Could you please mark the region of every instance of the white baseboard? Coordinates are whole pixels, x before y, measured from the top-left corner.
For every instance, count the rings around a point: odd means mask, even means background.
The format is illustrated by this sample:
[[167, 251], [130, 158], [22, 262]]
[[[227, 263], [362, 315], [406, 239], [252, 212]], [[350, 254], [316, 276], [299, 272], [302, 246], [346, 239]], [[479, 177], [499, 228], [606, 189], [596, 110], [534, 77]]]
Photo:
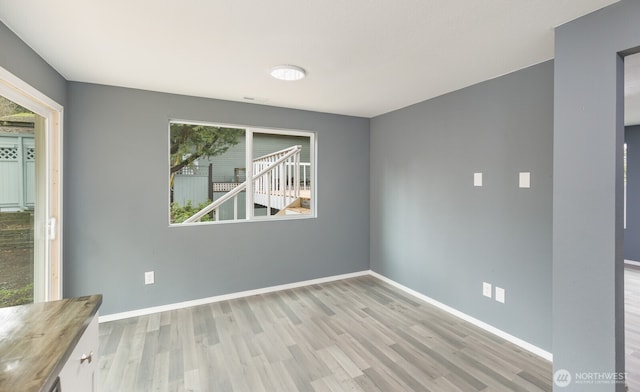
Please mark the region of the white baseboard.
[[549, 352], [507, 333], [486, 323], [435, 300], [427, 296], [398, 283], [380, 274], [370, 270], [371, 275], [397, 288], [447, 312], [455, 316], [487, 331], [512, 343], [517, 345], [522, 348], [549, 361], [553, 361], [553, 355]]
[[99, 320], [100, 323], [147, 315], [156, 313], [212, 303], [263, 294], [284, 290], [307, 286], [367, 275], [370, 275], [387, 283], [415, 297], [439, 308], [451, 314], [510, 342], [548, 361], [552, 361], [553, 357], [551, 353], [503, 331], [444, 304], [392, 280], [376, 272], [369, 270], [327, 277], [258, 289], [239, 292], [159, 306], [100, 316]]
[[369, 270], [339, 275], [286, 284], [251, 290], [227, 294], [205, 298], [158, 306], [101, 316], [99, 318], [100, 323], [147, 315], [162, 312], [218, 302], [222, 301], [263, 294], [300, 287], [346, 279], [370, 274]]
[[640, 266], [640, 262], [632, 260], [629, 260], [625, 259], [624, 262], [626, 264], [637, 266]]

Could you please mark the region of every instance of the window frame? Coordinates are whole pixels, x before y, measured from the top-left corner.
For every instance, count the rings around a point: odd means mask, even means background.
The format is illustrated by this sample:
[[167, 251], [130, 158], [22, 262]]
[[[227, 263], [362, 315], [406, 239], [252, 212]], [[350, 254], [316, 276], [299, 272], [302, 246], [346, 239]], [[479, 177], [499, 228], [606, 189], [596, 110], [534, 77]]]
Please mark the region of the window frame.
[[63, 233], [63, 141], [64, 107], [4, 68], [0, 66], [0, 94], [6, 98], [30, 110], [38, 115], [43, 119], [40, 128], [40, 137], [44, 143], [36, 146], [36, 153], [43, 156], [36, 171], [36, 180], [45, 188], [36, 195], [36, 203], [42, 207], [35, 210], [34, 232], [36, 246], [34, 252], [38, 252], [37, 261], [34, 265], [34, 302], [41, 302], [62, 299], [63, 273], [62, 257]]
[[[247, 180], [253, 177], [253, 146], [254, 134], [267, 134], [285, 136], [309, 137], [309, 157], [310, 167], [309, 172], [310, 214], [284, 215], [278, 216], [274, 215], [260, 216], [254, 215], [253, 193], [254, 181], [247, 181], [245, 201], [245, 218], [202, 222], [172, 223], [170, 214], [171, 202], [171, 188], [169, 182], [167, 188], [167, 217], [169, 227], [185, 227], [207, 225], [230, 224], [250, 222], [264, 222], [289, 220], [312, 219], [317, 218], [317, 172], [318, 168], [317, 157], [318, 142], [317, 137], [317, 132], [308, 130], [277, 128], [234, 124], [219, 122], [192, 120], [187, 120], [176, 118], [169, 118], [167, 124], [167, 163], [168, 171], [171, 165], [170, 158], [170, 140], [171, 124], [181, 124], [241, 129], [245, 131], [245, 176]], [[170, 172], [168, 180], [170, 183]]]

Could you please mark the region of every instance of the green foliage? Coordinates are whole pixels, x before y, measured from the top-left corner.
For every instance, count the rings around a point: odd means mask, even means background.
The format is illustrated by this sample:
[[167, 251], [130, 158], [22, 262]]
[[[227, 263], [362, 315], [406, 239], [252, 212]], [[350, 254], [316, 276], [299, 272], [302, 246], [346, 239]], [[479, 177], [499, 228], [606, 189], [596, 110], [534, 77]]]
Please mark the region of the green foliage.
[[0, 287], [0, 307], [5, 307], [26, 304], [33, 302], [33, 282], [23, 287], [16, 289], [11, 289]]
[[0, 117], [17, 114], [21, 114], [23, 113], [32, 115], [32, 112], [10, 100], [0, 96]]
[[[171, 203], [170, 214], [171, 223], [181, 223], [196, 213], [204, 208], [212, 202], [208, 201], [201, 203], [197, 206], [193, 206], [191, 201], [188, 200], [185, 206], [181, 206], [176, 202]], [[200, 222], [212, 221], [212, 214], [208, 214], [200, 219]]]
[[191, 165], [196, 160], [202, 157], [210, 157], [219, 155], [227, 151], [231, 146], [236, 145], [244, 134], [244, 130], [240, 129], [179, 123], [170, 123], [170, 151], [171, 175], [184, 167]]

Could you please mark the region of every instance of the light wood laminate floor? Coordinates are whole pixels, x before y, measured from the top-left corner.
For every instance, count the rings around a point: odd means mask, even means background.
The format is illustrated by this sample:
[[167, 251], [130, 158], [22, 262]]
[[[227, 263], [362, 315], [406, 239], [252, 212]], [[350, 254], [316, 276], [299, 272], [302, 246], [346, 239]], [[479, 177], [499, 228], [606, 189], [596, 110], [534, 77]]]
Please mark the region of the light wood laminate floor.
[[551, 391], [552, 368], [551, 363], [464, 321], [419, 300], [371, 276], [343, 280], [106, 323], [100, 324], [100, 391], [245, 391], [253, 392], [300, 391], [330, 392], [343, 391], [385, 392], [400, 391]]

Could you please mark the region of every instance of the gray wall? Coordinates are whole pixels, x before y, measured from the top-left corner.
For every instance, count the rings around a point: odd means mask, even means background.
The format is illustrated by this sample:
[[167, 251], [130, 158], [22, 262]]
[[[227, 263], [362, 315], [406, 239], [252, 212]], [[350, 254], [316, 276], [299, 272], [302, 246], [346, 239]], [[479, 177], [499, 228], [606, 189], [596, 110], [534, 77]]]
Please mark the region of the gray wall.
[[[546, 350], [551, 350], [551, 279], [553, 62], [546, 62], [517, 72], [374, 118], [371, 125], [371, 269], [400, 283]], [[482, 296], [483, 280], [506, 289], [506, 305]], [[531, 171], [532, 189], [518, 189], [519, 171]], [[484, 186], [478, 189], [473, 186], [473, 172], [484, 172]]]
[[[554, 370], [565, 369], [571, 372], [624, 372], [623, 220], [622, 165], [623, 123], [623, 61], [616, 53], [640, 45], [640, 1], [623, 1], [556, 28], [555, 63], [553, 253], [553, 336]], [[623, 385], [581, 385], [573, 383], [564, 391], [623, 391]]]
[[[68, 84], [69, 125], [65, 131], [65, 256], [64, 296], [74, 296], [96, 293], [104, 293], [102, 315], [305, 280], [369, 269], [369, 119], [358, 118], [286, 109], [72, 82]], [[175, 227], [168, 227], [168, 120], [175, 118], [287, 129], [317, 131], [318, 153], [318, 218], [314, 219]], [[145, 286], [143, 276], [149, 269], [156, 272], [156, 285]]]
[[627, 144], [627, 219], [624, 237], [624, 258], [628, 260], [640, 261], [640, 160], [640, 125], [625, 127], [625, 141]]
[[14, 34], [7, 26], [0, 22], [0, 66], [4, 68], [59, 104], [65, 107], [66, 99], [66, 82], [63, 77], [59, 74], [36, 53]]

